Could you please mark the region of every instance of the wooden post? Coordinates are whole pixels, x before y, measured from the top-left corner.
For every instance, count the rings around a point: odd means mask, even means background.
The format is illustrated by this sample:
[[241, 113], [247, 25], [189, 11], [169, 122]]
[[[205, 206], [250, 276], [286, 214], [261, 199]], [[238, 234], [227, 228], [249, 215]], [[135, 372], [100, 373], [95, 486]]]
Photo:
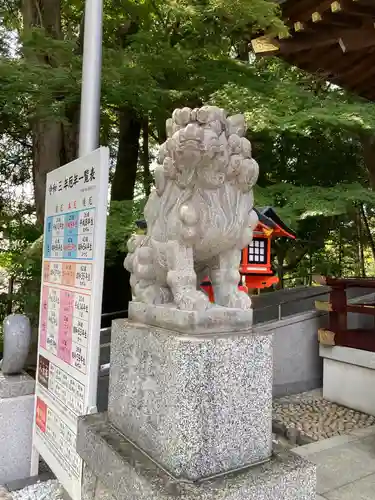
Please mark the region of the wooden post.
[[337, 333], [344, 330], [347, 330], [347, 311], [346, 313], [347, 299], [345, 285], [333, 286], [330, 294], [330, 301], [333, 310], [329, 312], [329, 329], [334, 332]]

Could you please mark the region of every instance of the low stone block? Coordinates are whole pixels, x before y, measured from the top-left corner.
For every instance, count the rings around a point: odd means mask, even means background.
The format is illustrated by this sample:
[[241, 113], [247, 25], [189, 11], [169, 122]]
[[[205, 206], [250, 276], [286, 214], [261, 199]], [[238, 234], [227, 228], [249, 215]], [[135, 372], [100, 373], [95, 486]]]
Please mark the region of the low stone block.
[[4, 484], [16, 480], [25, 478], [30, 475], [32, 439], [32, 426], [34, 411], [34, 394], [15, 397], [0, 398], [0, 484]]
[[173, 331], [141, 324], [126, 320], [115, 320], [112, 327], [112, 344], [109, 401], [108, 411], [110, 420], [121, 432], [173, 475], [191, 480], [223, 472], [268, 459], [272, 449], [272, 334], [254, 334], [251, 329], [244, 332], [231, 332], [226, 334], [186, 335]]
[[335, 403], [375, 416], [375, 399], [370, 396], [373, 392], [373, 388], [375, 384], [375, 353], [346, 347], [338, 346], [330, 347], [320, 346], [320, 356], [323, 357], [323, 394], [324, 398]]
[[35, 380], [27, 374], [23, 373], [16, 375], [5, 375], [0, 369], [0, 399], [11, 398], [33, 394], [35, 387]]
[[54, 473], [50, 472], [44, 472], [36, 476], [32, 476], [21, 479], [15, 480], [9, 482], [5, 485], [8, 491], [12, 492], [20, 490], [38, 483], [44, 482], [55, 479]]
[[179, 480], [168, 473], [134, 446], [109, 423], [106, 414], [97, 414], [79, 418], [78, 427], [77, 451], [86, 463], [83, 479], [82, 500], [175, 500], [179, 498], [183, 500], [259, 500], [315, 500], [316, 490], [316, 467], [291, 452], [273, 456], [268, 462], [261, 465], [245, 468], [229, 474], [224, 474], [198, 481]]

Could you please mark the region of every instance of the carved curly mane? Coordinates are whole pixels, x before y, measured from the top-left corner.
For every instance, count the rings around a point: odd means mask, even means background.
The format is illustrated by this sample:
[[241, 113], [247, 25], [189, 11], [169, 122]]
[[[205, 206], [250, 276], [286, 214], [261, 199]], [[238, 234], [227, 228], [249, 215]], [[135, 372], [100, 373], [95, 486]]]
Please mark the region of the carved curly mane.
[[[156, 193], [150, 198], [145, 211], [150, 235], [158, 241], [165, 241], [176, 238], [192, 244], [203, 252], [204, 242], [212, 239], [219, 232], [222, 237], [237, 241], [243, 228], [243, 221], [238, 220], [237, 213], [242, 213], [252, 202], [251, 186], [255, 184], [258, 174], [258, 165], [251, 157], [251, 144], [244, 136], [245, 124], [242, 116], [237, 116], [227, 119], [223, 110], [213, 107], [204, 107], [197, 110], [186, 108], [174, 111], [172, 119], [167, 122], [168, 139], [161, 147], [158, 160], [159, 164], [155, 171]], [[214, 222], [220, 216], [220, 224]]]

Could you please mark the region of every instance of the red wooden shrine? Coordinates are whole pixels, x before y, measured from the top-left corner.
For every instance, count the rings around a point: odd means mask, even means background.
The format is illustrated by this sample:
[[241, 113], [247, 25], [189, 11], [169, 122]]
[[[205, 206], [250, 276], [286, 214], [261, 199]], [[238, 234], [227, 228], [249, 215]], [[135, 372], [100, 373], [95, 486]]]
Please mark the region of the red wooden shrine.
[[[246, 248], [242, 250], [240, 266], [241, 281], [238, 288], [248, 293], [248, 290], [266, 288], [278, 283], [279, 279], [275, 274], [272, 267], [271, 256], [271, 243], [274, 238], [284, 237], [294, 239], [296, 238], [295, 233], [284, 224], [271, 207], [263, 207], [265, 208], [254, 209], [258, 216], [259, 221], [254, 231], [254, 235], [252, 243]], [[207, 276], [200, 286], [207, 294], [211, 302], [214, 302], [214, 293], [209, 279]]]
[[259, 289], [268, 287], [278, 283], [279, 279], [274, 272], [271, 261], [271, 243], [273, 239], [283, 237], [295, 239], [296, 237], [295, 233], [284, 224], [271, 207], [264, 207], [266, 208], [254, 209], [257, 213], [259, 220], [254, 232], [254, 237], [252, 243], [242, 251], [242, 255], [240, 267], [240, 273], [245, 279], [247, 289]]
[[319, 284], [330, 286], [331, 288], [329, 301], [315, 301], [316, 310], [328, 312], [328, 328], [319, 328], [318, 333], [319, 342], [324, 345], [334, 346], [334, 345], [375, 352], [375, 322], [373, 327], [363, 328], [350, 328], [348, 325], [348, 313], [353, 313], [369, 315], [375, 317], [375, 304], [370, 302], [364, 303], [348, 303], [346, 291], [350, 288], [364, 288], [368, 294], [368, 289], [375, 288], [375, 278], [343, 278], [319, 277], [314, 280]]

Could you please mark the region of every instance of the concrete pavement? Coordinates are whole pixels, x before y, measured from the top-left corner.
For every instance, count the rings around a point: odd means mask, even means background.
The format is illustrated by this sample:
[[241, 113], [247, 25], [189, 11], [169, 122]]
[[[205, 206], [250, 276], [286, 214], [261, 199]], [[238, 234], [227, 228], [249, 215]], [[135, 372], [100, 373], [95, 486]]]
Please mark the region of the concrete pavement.
[[367, 428], [354, 431], [350, 434], [335, 437], [292, 449], [294, 452], [316, 464], [317, 468], [317, 500], [375, 500], [375, 425]]

